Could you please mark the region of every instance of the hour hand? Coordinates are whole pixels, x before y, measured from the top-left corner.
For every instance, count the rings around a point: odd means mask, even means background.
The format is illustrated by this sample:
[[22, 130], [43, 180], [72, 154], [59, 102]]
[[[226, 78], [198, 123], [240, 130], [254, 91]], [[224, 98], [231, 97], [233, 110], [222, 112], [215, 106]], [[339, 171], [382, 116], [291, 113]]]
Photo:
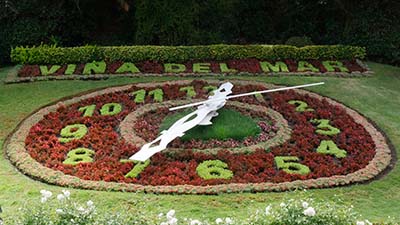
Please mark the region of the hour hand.
[[143, 145], [141, 149], [136, 153], [129, 158], [131, 160], [135, 160], [143, 162], [145, 161], [155, 154], [165, 149], [165, 147], [158, 145], [151, 147], [150, 146], [154, 144], [152, 143], [148, 143], [144, 145]]
[[198, 125], [210, 125], [212, 124], [211, 119], [214, 117], [218, 116], [218, 113], [215, 111], [213, 111], [209, 113]]

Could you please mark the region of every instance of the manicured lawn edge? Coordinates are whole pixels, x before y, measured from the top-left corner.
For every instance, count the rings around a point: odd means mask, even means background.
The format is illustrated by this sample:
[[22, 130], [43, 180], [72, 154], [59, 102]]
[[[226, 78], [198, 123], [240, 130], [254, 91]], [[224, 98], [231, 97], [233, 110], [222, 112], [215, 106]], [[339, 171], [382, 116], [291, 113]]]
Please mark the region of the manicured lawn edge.
[[[354, 173], [343, 176], [334, 176], [335, 180], [328, 178], [320, 178], [312, 180], [302, 181], [287, 182], [275, 184], [271, 183], [253, 184], [239, 184], [208, 186], [201, 187], [188, 185], [174, 186], [165, 186], [159, 187], [117, 183], [97, 182], [82, 180], [78, 178], [64, 175], [63, 173], [52, 170], [41, 165], [27, 155], [24, 146], [25, 137], [31, 126], [40, 120], [41, 116], [56, 109], [58, 105], [49, 106], [38, 110], [38, 114], [35, 114], [27, 118], [18, 126], [17, 131], [8, 137], [4, 145], [9, 159], [15, 165], [25, 174], [29, 171], [29, 174], [35, 178], [51, 184], [56, 184], [61, 186], [74, 187], [85, 189], [104, 190], [137, 191], [142, 192], [165, 193], [181, 193], [204, 194], [217, 194], [223, 192], [249, 192], [272, 191], [283, 191], [301, 188], [315, 188], [330, 187], [368, 181], [383, 172], [392, 163], [394, 155], [390, 158], [392, 146], [386, 144], [386, 138], [377, 129], [358, 113], [331, 99], [325, 98], [310, 92], [301, 90], [300, 92], [318, 98], [327, 100], [331, 104], [344, 107], [349, 114], [365, 127], [372, 136], [377, 147], [377, 152], [374, 158], [367, 167]], [[84, 95], [66, 101], [62, 104], [70, 104], [74, 102], [100, 94], [111, 92], [124, 90], [130, 87], [130, 84], [125, 86], [110, 88], [93, 93]], [[249, 84], [255, 83], [260, 84], [256, 82], [245, 82]], [[180, 83], [185, 83], [185, 81], [180, 81]], [[246, 81], [240, 81], [241, 84]]]

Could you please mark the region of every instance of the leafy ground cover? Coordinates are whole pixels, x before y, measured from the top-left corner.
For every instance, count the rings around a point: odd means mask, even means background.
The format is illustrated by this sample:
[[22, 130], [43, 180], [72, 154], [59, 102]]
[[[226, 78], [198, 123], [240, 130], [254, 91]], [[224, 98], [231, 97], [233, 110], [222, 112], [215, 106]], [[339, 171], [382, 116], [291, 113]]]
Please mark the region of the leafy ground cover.
[[[398, 150], [400, 146], [400, 119], [398, 115], [400, 111], [400, 91], [398, 87], [400, 86], [399, 68], [372, 63], [368, 64], [375, 73], [374, 77], [359, 79], [323, 78], [311, 77], [278, 77], [270, 78], [266, 77], [250, 78], [273, 83], [293, 85], [324, 80], [327, 84], [322, 87], [312, 88], [312, 90], [338, 100], [359, 111], [376, 122], [387, 134]], [[103, 207], [112, 209], [115, 204], [120, 204], [128, 206], [134, 210], [135, 200], [147, 202], [143, 207], [147, 211], [164, 212], [174, 208], [183, 216], [200, 218], [204, 215], [211, 218], [230, 216], [234, 214], [243, 217], [247, 216], [248, 212], [267, 205], [271, 202], [280, 202], [283, 197], [294, 195], [297, 193], [224, 194], [213, 196], [185, 196], [98, 192], [81, 190], [74, 193], [77, 197], [84, 200], [94, 199]], [[60, 98], [96, 88], [129, 83], [138, 81], [163, 80], [167, 78], [118, 78], [95, 82], [71, 81], [27, 83], [0, 86], [0, 115], [1, 120], [0, 129], [0, 135], [3, 142], [7, 134], [25, 117], [36, 109]], [[381, 179], [365, 185], [357, 185], [340, 188], [316, 190], [308, 191], [319, 199], [334, 199], [339, 197], [353, 204], [356, 210], [361, 213], [367, 218], [376, 221], [387, 220], [388, 216], [397, 216], [400, 206], [399, 202], [400, 198], [400, 170], [396, 166], [388, 175]], [[60, 192], [61, 188], [47, 185], [33, 181], [17, 172], [3, 156], [0, 161], [0, 184], [1, 198], [0, 203], [6, 216], [12, 216], [17, 208], [21, 207], [24, 203], [38, 198], [38, 190], [47, 189]], [[3, 69], [0, 78], [4, 79], [8, 69]]]

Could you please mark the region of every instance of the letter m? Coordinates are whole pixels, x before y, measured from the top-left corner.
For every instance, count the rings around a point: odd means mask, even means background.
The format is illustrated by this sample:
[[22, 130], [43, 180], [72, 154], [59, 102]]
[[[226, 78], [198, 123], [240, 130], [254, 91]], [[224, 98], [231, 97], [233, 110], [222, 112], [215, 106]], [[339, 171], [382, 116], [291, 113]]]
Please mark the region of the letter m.
[[263, 72], [289, 72], [287, 65], [283, 62], [282, 61], [278, 61], [273, 64], [269, 62], [260, 62], [260, 65]]

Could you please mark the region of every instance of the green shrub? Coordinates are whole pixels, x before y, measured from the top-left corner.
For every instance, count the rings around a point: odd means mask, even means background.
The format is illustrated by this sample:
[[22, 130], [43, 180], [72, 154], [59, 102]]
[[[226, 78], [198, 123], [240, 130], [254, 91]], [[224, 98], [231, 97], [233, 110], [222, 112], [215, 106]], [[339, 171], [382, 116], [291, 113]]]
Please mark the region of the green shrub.
[[[304, 225], [327, 224], [343, 225], [360, 223], [362, 222], [357, 220], [359, 216], [356, 214], [352, 207], [346, 207], [345, 205], [334, 202], [324, 201], [318, 202], [310, 198], [305, 198], [303, 199], [289, 199], [283, 202], [279, 205], [270, 205], [266, 207], [264, 211], [260, 211], [256, 214], [247, 219], [246, 224], [253, 225]], [[363, 224], [371, 224], [367, 219]]]
[[68, 190], [62, 190], [62, 192], [55, 197], [51, 191], [41, 190], [42, 195], [40, 204], [36, 203], [28, 205], [19, 212], [22, 216], [17, 216], [10, 221], [7, 221], [7, 224], [34, 225], [102, 225], [106, 224], [110, 225], [131, 224], [142, 224], [144, 225], [157, 224], [158, 219], [154, 216], [150, 216], [143, 213], [140, 207], [143, 204], [139, 202], [135, 202], [136, 208], [127, 213], [128, 209], [117, 206], [114, 209], [116, 212], [102, 210], [97, 208], [94, 203], [90, 200], [86, 202], [78, 201], [74, 200]]
[[[203, 221], [195, 219], [190, 219], [178, 217], [173, 209], [165, 213], [144, 213], [143, 208], [146, 198], [139, 201], [131, 200], [129, 209], [125, 207], [115, 206], [111, 210], [96, 206], [91, 200], [84, 202], [80, 200], [76, 201], [68, 190], [64, 190], [55, 197], [51, 191], [42, 190], [40, 202], [36, 203], [30, 203], [20, 210], [17, 215], [4, 221], [8, 224], [35, 225], [63, 225], [67, 224], [78, 225], [102, 225], [139, 224], [143, 225], [152, 224], [198, 224], [221, 225], [245, 224], [252, 225], [301, 225], [328, 224], [340, 225], [359, 224], [372, 225], [372, 223], [357, 213], [353, 207], [337, 198], [333, 201], [328, 200], [314, 200], [311, 195], [306, 192], [297, 192], [295, 199], [284, 197], [283, 203], [270, 205], [265, 208], [249, 214], [238, 216], [234, 215], [224, 218], [217, 218], [211, 221]], [[224, 163], [213, 160], [209, 160], [208, 164], [223, 169]], [[396, 224], [393, 220], [374, 224]], [[226, 174], [230, 176], [233, 174]]]
[[[368, 57], [395, 64], [400, 64], [400, 26], [398, 22], [399, 3], [395, 0], [381, 1], [319, 1], [309, 5], [307, 1], [271, 1], [255, 0], [251, 1], [237, 0], [198, 1], [188, 0], [183, 1], [157, 0], [102, 1], [88, 0], [84, 1], [18, 0], [7, 0], [0, 4], [0, 63], [9, 62], [10, 49], [17, 46], [36, 45], [43, 43], [67, 46], [77, 46], [86, 44], [109, 45], [192, 45], [225, 43], [236, 44], [269, 43], [273, 44], [285, 43], [297, 46], [311, 45], [308, 40], [298, 36], [305, 35], [318, 44], [341, 44], [367, 47]], [[122, 1], [130, 5], [129, 11], [117, 10]], [[90, 59], [89, 62], [101, 59]]]
[[364, 48], [352, 46], [335, 45], [327, 46], [306, 46], [301, 48], [285, 45], [221, 45], [191, 46], [129, 46], [107, 47], [90, 46], [74, 47], [62, 47], [43, 45], [35, 47], [17, 47], [12, 49], [11, 54], [11, 58], [14, 63], [23, 64], [41, 64], [39, 65], [54, 64], [85, 63], [104, 60], [113, 61], [138, 62], [148, 60], [152, 60], [177, 63], [193, 60], [223, 60], [234, 59], [255, 58], [261, 60], [271, 60], [292, 59], [296, 60], [317, 59], [345, 59], [364, 58], [366, 53]]

